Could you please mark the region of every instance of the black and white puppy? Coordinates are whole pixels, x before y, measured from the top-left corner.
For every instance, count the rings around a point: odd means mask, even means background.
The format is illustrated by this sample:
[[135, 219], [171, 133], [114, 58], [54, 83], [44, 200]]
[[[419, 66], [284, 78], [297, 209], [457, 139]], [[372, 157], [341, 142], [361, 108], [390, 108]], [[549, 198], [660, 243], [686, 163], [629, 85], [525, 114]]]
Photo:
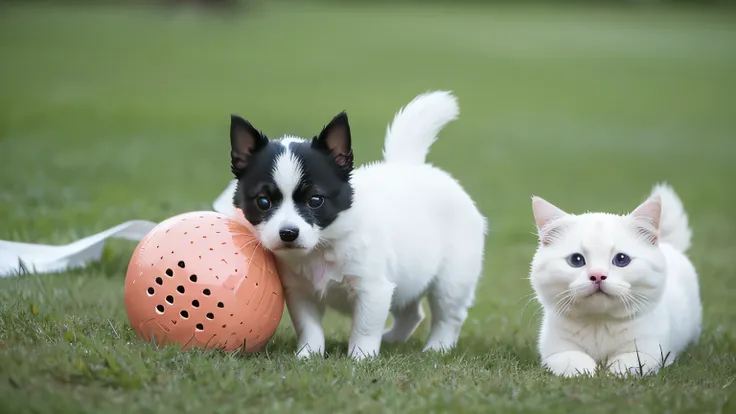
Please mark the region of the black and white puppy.
[[[439, 91], [421, 94], [397, 113], [386, 134], [383, 161], [354, 169], [350, 129], [346, 113], [337, 114], [310, 142], [290, 135], [271, 141], [247, 121], [232, 115], [230, 131], [232, 170], [237, 180], [234, 202], [253, 226], [262, 245], [274, 253], [285, 293], [287, 308], [297, 333], [299, 358], [324, 352], [322, 317], [326, 305], [354, 316], [349, 343], [349, 354], [356, 359], [379, 354], [381, 340], [406, 342], [424, 317], [420, 300], [428, 291], [432, 316], [432, 328], [425, 350], [444, 350], [454, 347], [474, 296], [483, 261], [486, 221], [464, 189], [447, 173], [426, 163], [426, 156], [439, 131], [449, 122], [456, 119], [459, 111], [456, 99], [450, 92]], [[395, 318], [394, 326], [383, 332], [390, 311]]]

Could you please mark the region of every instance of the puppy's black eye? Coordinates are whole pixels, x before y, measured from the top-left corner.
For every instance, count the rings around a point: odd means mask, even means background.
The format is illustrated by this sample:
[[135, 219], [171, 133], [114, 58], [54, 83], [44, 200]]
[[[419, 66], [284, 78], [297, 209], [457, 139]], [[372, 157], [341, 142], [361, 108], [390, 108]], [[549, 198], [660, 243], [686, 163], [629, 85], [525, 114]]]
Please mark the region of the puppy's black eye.
[[574, 253], [567, 258], [567, 262], [571, 267], [578, 268], [584, 266], [586, 263], [585, 259], [583, 255], [579, 253]]
[[324, 197], [323, 197], [319, 195], [315, 195], [309, 198], [308, 203], [307, 203], [309, 207], [314, 209], [318, 208], [322, 206], [324, 202]]
[[256, 205], [260, 210], [264, 211], [268, 211], [271, 207], [271, 203], [270, 199], [266, 196], [262, 195], [259, 195], [255, 200]]

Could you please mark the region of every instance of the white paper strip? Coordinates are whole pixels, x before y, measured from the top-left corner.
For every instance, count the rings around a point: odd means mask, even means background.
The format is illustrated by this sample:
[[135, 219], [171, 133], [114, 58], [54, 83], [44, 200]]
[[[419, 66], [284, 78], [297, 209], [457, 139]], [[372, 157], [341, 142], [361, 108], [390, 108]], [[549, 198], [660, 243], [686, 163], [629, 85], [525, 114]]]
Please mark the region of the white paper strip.
[[[101, 232], [63, 246], [24, 243], [0, 240], [0, 277], [5, 277], [28, 273], [45, 273], [60, 272], [73, 268], [83, 267], [91, 261], [99, 261], [106, 241], [111, 238], [116, 238], [139, 241], [158, 224], [142, 220], [133, 220], [121, 224]], [[232, 204], [233, 197], [237, 182], [233, 180], [213, 203], [213, 211], [232, 217], [236, 217], [236, 211]]]

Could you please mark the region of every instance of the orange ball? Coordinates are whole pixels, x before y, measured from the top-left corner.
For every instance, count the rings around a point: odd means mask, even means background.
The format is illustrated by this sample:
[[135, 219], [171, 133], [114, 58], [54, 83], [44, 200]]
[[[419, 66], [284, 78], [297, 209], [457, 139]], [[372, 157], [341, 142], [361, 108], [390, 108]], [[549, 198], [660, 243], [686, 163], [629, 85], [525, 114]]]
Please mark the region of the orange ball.
[[221, 348], [227, 351], [242, 349], [248, 352], [261, 350], [274, 334], [281, 319], [284, 307], [283, 293], [272, 254], [261, 247], [256, 238], [244, 223], [215, 212], [196, 212], [179, 215], [163, 221], [141, 240], [135, 251], [127, 269], [124, 295], [126, 311], [132, 327], [139, 338], [161, 344], [178, 343], [185, 349], [194, 347]]

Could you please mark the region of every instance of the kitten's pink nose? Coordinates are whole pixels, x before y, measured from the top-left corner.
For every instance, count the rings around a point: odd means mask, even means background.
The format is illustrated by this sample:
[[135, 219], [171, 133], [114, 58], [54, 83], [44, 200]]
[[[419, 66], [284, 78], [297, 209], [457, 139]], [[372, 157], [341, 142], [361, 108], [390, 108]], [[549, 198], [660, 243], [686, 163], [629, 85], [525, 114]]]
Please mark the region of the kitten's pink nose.
[[594, 283], [599, 285], [602, 281], [607, 279], [607, 275], [606, 275], [602, 272], [592, 272], [591, 274], [590, 272], [589, 280]]

